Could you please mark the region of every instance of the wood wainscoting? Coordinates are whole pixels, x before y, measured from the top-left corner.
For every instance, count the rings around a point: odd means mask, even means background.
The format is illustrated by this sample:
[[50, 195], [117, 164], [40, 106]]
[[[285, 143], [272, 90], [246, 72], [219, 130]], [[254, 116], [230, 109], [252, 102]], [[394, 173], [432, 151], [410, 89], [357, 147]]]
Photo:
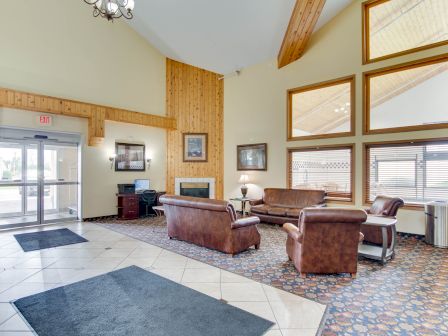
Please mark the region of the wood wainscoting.
[[[167, 98], [167, 117], [177, 119], [177, 130], [167, 130], [167, 193], [175, 193], [175, 177], [194, 177], [215, 178], [216, 183], [215, 198], [223, 199], [223, 100], [224, 82], [218, 79], [221, 75], [169, 59], [167, 59], [166, 74]], [[208, 162], [183, 162], [183, 133], [208, 133]]]

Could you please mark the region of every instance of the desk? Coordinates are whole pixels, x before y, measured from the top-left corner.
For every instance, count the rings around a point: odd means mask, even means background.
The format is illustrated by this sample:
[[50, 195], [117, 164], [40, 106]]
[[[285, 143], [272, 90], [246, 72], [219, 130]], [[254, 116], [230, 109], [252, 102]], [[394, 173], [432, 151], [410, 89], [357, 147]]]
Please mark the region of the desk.
[[[141, 198], [141, 194], [130, 193], [132, 194], [117, 194], [117, 200], [118, 218], [126, 220], [136, 219], [140, 217], [144, 217], [146, 214], [146, 209], [145, 202], [142, 202]], [[155, 205], [160, 205], [159, 201], [159, 197], [166, 193], [164, 192], [157, 192], [156, 202]]]
[[[378, 246], [363, 244], [360, 245], [358, 251], [358, 255], [367, 258], [381, 261], [384, 265], [388, 260], [393, 258], [395, 253], [396, 237], [397, 237], [396, 226], [397, 221], [396, 218], [384, 217], [369, 215], [366, 220], [362, 225], [368, 224], [368, 225], [380, 227], [382, 232], [383, 246]], [[391, 245], [392, 246], [388, 247], [388, 227], [390, 227], [392, 232], [392, 240]]]
[[249, 213], [247, 212], [246, 211], [246, 203], [247, 203], [252, 200], [251, 199], [246, 197], [238, 197], [234, 198], [231, 198], [230, 201], [232, 201], [241, 202], [241, 206], [242, 216], [244, 217]]
[[118, 218], [125, 220], [130, 220], [139, 218], [139, 194], [117, 194], [117, 200]]

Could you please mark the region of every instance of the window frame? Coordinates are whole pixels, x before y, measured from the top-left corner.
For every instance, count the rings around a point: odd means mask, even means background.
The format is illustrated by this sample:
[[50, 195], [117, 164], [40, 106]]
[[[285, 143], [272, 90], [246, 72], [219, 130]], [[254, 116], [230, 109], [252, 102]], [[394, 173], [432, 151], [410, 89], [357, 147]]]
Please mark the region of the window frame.
[[[304, 140], [321, 139], [353, 136], [355, 135], [356, 115], [356, 75], [352, 73], [352, 75], [312, 84], [294, 88], [287, 90], [287, 142], [294, 141]], [[350, 83], [350, 105], [351, 109], [350, 114], [350, 131], [346, 132], [340, 132], [328, 134], [321, 134], [302, 136], [293, 136], [292, 100], [293, 95], [299, 93], [300, 93], [347, 83]]]
[[295, 152], [322, 151], [332, 150], [349, 149], [350, 151], [350, 177], [351, 183], [350, 187], [351, 195], [351, 200], [339, 200], [327, 199], [328, 196], [326, 196], [326, 203], [340, 204], [353, 205], [355, 204], [356, 196], [355, 180], [356, 176], [356, 143], [349, 143], [347, 144], [328, 145], [316, 146], [309, 146], [291, 147], [287, 148], [287, 152], [286, 183], [288, 189], [292, 189], [291, 183], [292, 181], [291, 167], [292, 163], [292, 154]]
[[441, 46], [448, 45], [448, 39], [443, 41], [433, 43], [423, 46], [413, 48], [390, 54], [382, 56], [375, 58], [370, 58], [370, 31], [369, 26], [370, 18], [368, 12], [370, 8], [380, 5], [391, 0], [369, 0], [362, 3], [362, 61], [363, 65], [369, 64], [409, 54], [424, 50], [435, 48]]
[[402, 71], [439, 63], [448, 62], [448, 52], [434, 57], [430, 57], [386, 67], [365, 72], [362, 73], [363, 81], [363, 135], [377, 134], [394, 133], [428, 130], [441, 129], [448, 128], [448, 122], [423, 125], [403, 126], [386, 128], [376, 129], [370, 129], [370, 79], [376, 77]]
[[[369, 148], [382, 147], [393, 147], [396, 145], [400, 146], [407, 145], [411, 146], [416, 145], [433, 145], [444, 144], [448, 143], [448, 138], [435, 138], [431, 139], [413, 139], [409, 140], [389, 141], [367, 142], [363, 142], [362, 146], [363, 164], [362, 190], [363, 204], [365, 206], [369, 206], [374, 202], [369, 200], [369, 196], [370, 168], [370, 159], [368, 153]], [[424, 204], [418, 203], [405, 203], [403, 208], [410, 210], [416, 210], [420, 211], [424, 210]], [[424, 183], [426, 187], [426, 179]]]

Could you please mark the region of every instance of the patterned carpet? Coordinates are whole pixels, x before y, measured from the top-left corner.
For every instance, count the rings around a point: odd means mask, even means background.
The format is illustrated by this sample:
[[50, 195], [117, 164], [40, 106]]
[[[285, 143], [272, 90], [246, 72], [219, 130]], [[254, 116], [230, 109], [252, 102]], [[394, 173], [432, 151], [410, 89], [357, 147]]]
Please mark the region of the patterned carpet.
[[261, 247], [257, 252], [253, 249], [242, 253], [233, 258], [228, 255], [180, 241], [168, 239], [165, 218], [160, 217], [129, 221], [121, 221], [114, 219], [100, 220], [96, 222], [107, 228], [226, 270], [316, 301], [329, 305], [328, 314], [322, 336], [347, 335], [448, 335], [448, 250], [431, 247], [415, 236], [400, 235], [395, 259], [383, 266], [379, 263], [365, 259], [360, 259], [357, 279], [351, 279], [349, 275], [323, 275], [309, 276], [305, 279], [300, 278], [292, 263], [288, 261], [285, 250], [286, 235], [279, 227], [263, 224], [259, 225], [259, 230], [262, 236]]

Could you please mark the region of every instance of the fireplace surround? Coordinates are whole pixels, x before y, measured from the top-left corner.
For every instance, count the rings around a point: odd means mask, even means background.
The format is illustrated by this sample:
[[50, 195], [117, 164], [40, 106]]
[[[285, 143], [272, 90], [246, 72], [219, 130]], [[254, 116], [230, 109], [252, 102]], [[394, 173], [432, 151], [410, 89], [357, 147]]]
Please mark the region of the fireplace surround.
[[[215, 199], [215, 178], [175, 178], [175, 194], [178, 195], [201, 197], [206, 198]], [[207, 194], [207, 188], [208, 190], [208, 197]]]

